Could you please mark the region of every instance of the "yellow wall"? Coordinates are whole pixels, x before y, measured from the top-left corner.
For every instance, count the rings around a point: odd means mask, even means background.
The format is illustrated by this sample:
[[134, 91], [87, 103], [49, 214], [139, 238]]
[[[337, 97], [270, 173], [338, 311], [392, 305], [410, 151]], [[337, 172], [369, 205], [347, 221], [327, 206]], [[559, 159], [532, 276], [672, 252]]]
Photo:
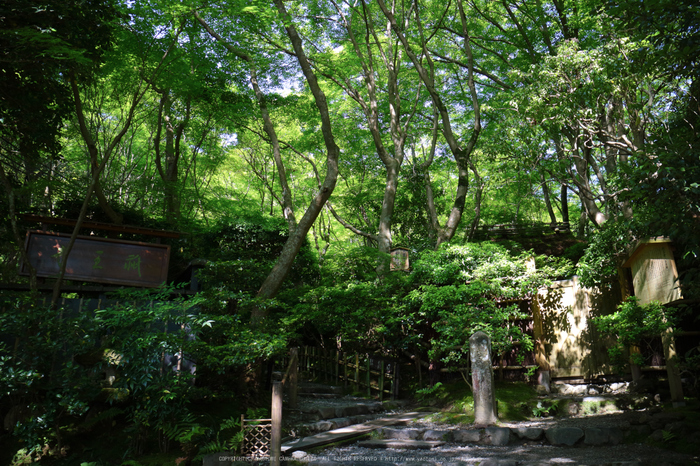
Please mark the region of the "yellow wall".
[[581, 286], [576, 276], [569, 280], [558, 281], [548, 288], [539, 290], [534, 305], [534, 323], [536, 338], [541, 340], [541, 352], [538, 363], [543, 370], [550, 370], [551, 377], [579, 377], [590, 378], [604, 374], [611, 374], [612, 370], [607, 353], [607, 341], [601, 337], [591, 322], [591, 317], [613, 313], [620, 302], [620, 292], [618, 283], [612, 283], [609, 289], [588, 289]]

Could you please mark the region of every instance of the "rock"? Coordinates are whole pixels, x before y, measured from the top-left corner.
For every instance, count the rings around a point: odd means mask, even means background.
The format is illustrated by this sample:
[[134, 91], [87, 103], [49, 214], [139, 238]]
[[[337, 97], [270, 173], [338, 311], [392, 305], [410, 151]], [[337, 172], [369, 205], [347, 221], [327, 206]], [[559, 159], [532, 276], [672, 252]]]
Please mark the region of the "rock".
[[334, 407], [322, 407], [317, 409], [317, 413], [320, 417], [321, 420], [328, 419], [330, 419], [336, 417], [336, 408]]
[[569, 394], [570, 389], [571, 385], [564, 383], [557, 383], [552, 385], [553, 392], [557, 393], [561, 395], [565, 395]]
[[510, 428], [492, 427], [488, 427], [484, 429], [486, 436], [485, 438], [486, 444], [503, 446], [508, 444], [510, 440]]
[[630, 430], [625, 432], [624, 437], [627, 438], [631, 436], [638, 437], [645, 437], [649, 435], [652, 431], [651, 427], [647, 423], [642, 425], [635, 425], [631, 426]]
[[460, 443], [480, 443], [482, 438], [482, 430], [478, 429], [466, 429], [462, 430], [457, 430], [453, 432], [453, 438], [455, 442]]
[[537, 385], [535, 388], [536, 392], [538, 396], [543, 396], [548, 394], [547, 387], [543, 385]]
[[392, 411], [400, 408], [400, 404], [396, 401], [385, 401], [382, 406], [382, 410]]
[[479, 466], [515, 466], [519, 463], [515, 460], [496, 458], [487, 458], [479, 463]]
[[667, 424], [664, 430], [665, 430], [678, 436], [682, 435], [689, 431], [691, 431], [690, 426], [688, 426], [686, 422], [682, 421], [678, 421]]
[[511, 430], [517, 437], [521, 439], [534, 440], [538, 440], [542, 438], [544, 431], [542, 428], [528, 427], [517, 427], [515, 428], [511, 428]]
[[366, 404], [358, 404], [357, 406], [356, 404], [357, 412], [358, 410], [357, 415], [359, 415], [370, 414], [371, 412], [370, 406]]
[[402, 429], [382, 428], [381, 431], [384, 438], [389, 439], [399, 439], [414, 440], [419, 438], [423, 430], [415, 429]]
[[650, 436], [651, 439], [657, 442], [663, 442], [664, 436], [663, 431], [660, 429], [653, 431], [652, 434]]
[[553, 445], [565, 445], [572, 446], [584, 436], [584, 431], [575, 427], [556, 427], [547, 429], [545, 434], [548, 441]]
[[617, 445], [623, 442], [625, 433], [626, 432], [620, 429], [610, 428], [609, 431], [609, 443], [612, 445]]
[[700, 431], [696, 431], [691, 433], [685, 437], [687, 443], [694, 445], [696, 445], [700, 444]]
[[570, 416], [574, 416], [578, 414], [579, 413], [581, 408], [579, 403], [572, 401], [570, 401], [567, 405], [566, 409], [566, 413]]
[[429, 449], [446, 444], [445, 442], [437, 441], [407, 440], [395, 439], [376, 439], [372, 440], [359, 441], [358, 445], [359, 447], [370, 448], [379, 448], [410, 449]]
[[299, 459], [307, 457], [308, 455], [306, 452], [302, 451], [294, 451], [292, 454], [292, 458], [297, 459]]
[[452, 441], [452, 432], [443, 430], [428, 430], [423, 433], [422, 439], [426, 441]]
[[585, 434], [584, 440], [584, 444], [589, 445], [602, 445], [608, 443], [610, 435], [610, 428], [599, 428], [593, 427], [591, 428], [587, 428], [584, 430]]
[[562, 383], [563, 384], [558, 384], [557, 388], [559, 393], [563, 395], [576, 396], [583, 396], [587, 394], [588, 386], [586, 385], [573, 385]]
[[382, 403], [376, 402], [378, 403], [372, 403], [368, 405], [370, 413], [376, 413], [380, 412], [384, 410], [384, 405], [383, 407]]
[[666, 425], [671, 423], [676, 422], [683, 420], [686, 416], [682, 413], [672, 412], [659, 412], [661, 413], [654, 414], [649, 422], [649, 424], [652, 430], [664, 429]]
[[332, 429], [333, 428], [333, 424], [329, 421], [323, 420], [312, 424], [309, 426], [310, 430], [317, 432], [325, 432]]
[[604, 388], [596, 385], [589, 385], [588, 387], [587, 394], [590, 395], [598, 395], [604, 392]]
[[348, 418], [335, 418], [328, 421], [331, 423], [331, 430], [348, 426], [353, 424], [352, 420]]
[[618, 394], [627, 391], [628, 387], [628, 383], [613, 383], [609, 385], [609, 387], [610, 391], [614, 394]]

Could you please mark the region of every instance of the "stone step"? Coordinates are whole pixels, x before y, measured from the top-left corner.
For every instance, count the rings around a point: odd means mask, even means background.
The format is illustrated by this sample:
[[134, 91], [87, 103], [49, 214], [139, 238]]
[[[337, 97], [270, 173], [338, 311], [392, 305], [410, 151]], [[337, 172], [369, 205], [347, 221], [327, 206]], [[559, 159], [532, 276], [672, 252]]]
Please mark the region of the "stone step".
[[377, 430], [385, 440], [440, 441], [460, 444], [505, 445], [536, 441], [552, 445], [572, 446], [579, 444], [588, 446], [609, 445], [617, 445], [629, 436], [640, 435], [639, 429], [632, 426], [626, 430], [620, 427], [552, 427], [548, 428], [530, 427], [494, 427], [455, 429], [447, 429], [395, 428], [387, 427]]
[[343, 395], [344, 390], [342, 386], [334, 386], [315, 383], [308, 383], [300, 383], [297, 390], [298, 395], [302, 396], [317, 395]]
[[320, 446], [345, 440], [359, 436], [380, 428], [392, 425], [404, 425], [414, 420], [427, 415], [428, 413], [409, 412], [409, 413], [392, 414], [387, 416], [360, 424], [356, 424], [313, 435], [282, 444], [282, 452], [286, 454], [295, 451], [302, 450], [306, 450]]
[[342, 397], [342, 394], [328, 393], [298, 393], [298, 396], [307, 398], [324, 399], [334, 399]]
[[342, 418], [360, 415], [373, 414], [386, 410], [382, 403], [367, 401], [368, 402], [351, 403], [340, 405], [336, 404], [332, 406], [300, 408], [302, 416], [308, 420], [318, 421], [327, 419]]
[[313, 423], [298, 425], [300, 432], [317, 433], [330, 431], [336, 429], [363, 423], [378, 418], [379, 414], [371, 415], [373, 414], [366, 414], [364, 415], [358, 415], [346, 417], [333, 418], [321, 420]]
[[442, 441], [401, 440], [399, 439], [373, 439], [358, 442], [358, 446], [368, 448], [380, 448], [407, 449], [411, 450], [422, 449], [429, 449], [446, 444]]

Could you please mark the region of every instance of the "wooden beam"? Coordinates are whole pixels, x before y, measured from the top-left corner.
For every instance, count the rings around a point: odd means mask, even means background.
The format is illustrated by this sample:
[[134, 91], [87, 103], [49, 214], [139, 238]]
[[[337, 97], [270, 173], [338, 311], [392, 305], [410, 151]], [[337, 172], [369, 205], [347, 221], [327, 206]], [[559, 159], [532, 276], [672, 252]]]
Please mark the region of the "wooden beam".
[[[178, 238], [185, 234], [181, 232], [165, 230], [160, 230], [136, 226], [126, 225], [120, 225], [102, 222], [83, 221], [81, 229], [92, 229], [106, 231], [112, 231], [131, 234], [139, 234], [147, 236], [171, 238]], [[26, 221], [41, 223], [45, 224], [60, 225], [75, 227], [76, 220], [48, 217], [25, 214], [21, 218]]]

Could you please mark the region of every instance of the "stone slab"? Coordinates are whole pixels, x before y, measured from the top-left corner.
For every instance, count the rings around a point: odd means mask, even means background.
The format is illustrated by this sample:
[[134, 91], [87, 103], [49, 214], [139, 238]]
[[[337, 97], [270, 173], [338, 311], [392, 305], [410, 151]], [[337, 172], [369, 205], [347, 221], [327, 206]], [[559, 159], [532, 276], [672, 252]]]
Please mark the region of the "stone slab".
[[382, 428], [381, 433], [385, 439], [398, 439], [405, 440], [409, 439], [411, 440], [415, 440], [419, 438], [423, 432], [421, 429], [414, 429], [410, 428], [406, 429]]
[[453, 437], [452, 435], [452, 431], [446, 430], [434, 430], [426, 430], [423, 434], [423, 441], [451, 441]]
[[477, 443], [481, 442], [482, 434], [480, 429], [464, 429], [460, 430], [453, 431], [453, 438], [455, 442], [460, 443]]
[[584, 437], [584, 432], [582, 429], [574, 427], [555, 427], [547, 429], [545, 434], [548, 441], [553, 445], [563, 445], [572, 446], [582, 438]]
[[521, 439], [534, 440], [538, 440], [542, 438], [544, 431], [542, 428], [532, 427], [515, 427], [510, 429], [517, 437]]
[[408, 440], [398, 439], [374, 439], [372, 440], [360, 441], [357, 446], [368, 448], [383, 448], [406, 449], [412, 450], [419, 449], [430, 449], [434, 447], [440, 446], [446, 443], [443, 441]]
[[504, 446], [509, 444], [510, 439], [510, 435], [511, 433], [509, 428], [495, 427], [485, 427], [486, 443], [490, 445]]
[[332, 430], [303, 438], [290, 442], [284, 443], [281, 449], [284, 454], [299, 450], [305, 450], [319, 446], [325, 445], [348, 439], [365, 434], [378, 428], [394, 425], [404, 425], [411, 421], [432, 414], [424, 412], [410, 412], [386, 416], [382, 418], [363, 423]]

